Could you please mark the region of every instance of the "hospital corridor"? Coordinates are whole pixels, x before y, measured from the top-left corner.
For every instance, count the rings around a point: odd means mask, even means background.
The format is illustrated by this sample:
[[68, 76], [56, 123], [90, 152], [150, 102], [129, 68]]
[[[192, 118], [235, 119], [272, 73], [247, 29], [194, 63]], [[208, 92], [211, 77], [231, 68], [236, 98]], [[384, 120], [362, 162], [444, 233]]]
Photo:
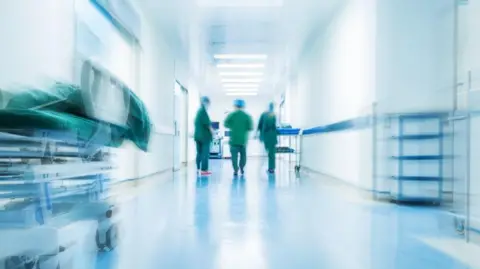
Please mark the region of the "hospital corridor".
[[480, 268], [480, 33], [480, 1], [470, 0], [2, 0], [0, 10], [0, 269], [473, 269]]

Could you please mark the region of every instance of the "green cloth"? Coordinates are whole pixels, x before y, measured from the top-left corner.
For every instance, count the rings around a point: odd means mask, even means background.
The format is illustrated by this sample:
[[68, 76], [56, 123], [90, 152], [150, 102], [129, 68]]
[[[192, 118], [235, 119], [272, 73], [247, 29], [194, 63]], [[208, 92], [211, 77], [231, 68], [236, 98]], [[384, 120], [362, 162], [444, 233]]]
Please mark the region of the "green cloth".
[[[38, 129], [70, 132], [75, 131], [77, 138], [83, 141], [89, 141], [97, 131], [101, 124], [106, 124], [70, 114], [52, 111], [30, 110], [18, 110], [10, 109], [8, 110], [0, 110], [0, 131], [7, 130], [13, 133], [19, 132], [20, 133], [30, 130], [40, 130]], [[105, 136], [110, 135], [109, 143], [104, 146], [118, 147], [123, 143], [127, 129], [123, 127], [109, 124], [108, 125], [111, 129], [111, 133], [105, 133]]]
[[122, 88], [125, 94], [129, 95], [130, 106], [129, 107], [129, 112], [126, 124], [128, 128], [127, 137], [130, 140], [140, 149], [144, 151], [148, 151], [148, 146], [151, 138], [152, 124], [147, 108], [141, 99], [137, 95], [127, 88]]
[[[14, 93], [2, 113], [6, 113], [11, 117], [17, 120], [15, 123], [6, 123], [3, 119], [0, 129], [9, 127], [14, 129], [31, 128], [44, 128], [56, 130], [71, 130], [82, 129], [83, 124], [93, 127], [97, 124], [107, 124], [111, 125], [113, 136], [122, 140], [125, 138], [131, 140], [139, 148], [144, 151], [147, 151], [151, 133], [151, 121], [144, 103], [128, 88], [122, 87], [121, 91], [129, 100], [129, 108], [127, 121], [125, 126], [119, 126], [93, 118], [86, 110], [82, 95], [82, 90], [77, 86], [69, 84], [57, 83], [48, 91], [37, 89], [31, 89]], [[88, 140], [89, 135], [85, 135], [81, 138]], [[88, 129], [85, 133], [89, 133], [92, 130]], [[66, 121], [72, 120], [71, 125]], [[114, 145], [118, 146], [119, 139]], [[83, 129], [78, 131], [82, 133]]]
[[236, 110], [228, 115], [223, 125], [230, 130], [230, 139], [229, 144], [232, 145], [242, 146], [247, 144], [248, 140], [248, 133], [253, 130], [253, 122], [251, 116], [242, 110]]
[[[237, 145], [232, 145], [231, 147], [230, 145], [231, 158], [234, 171], [237, 173], [239, 169], [243, 172], [247, 161], [246, 150], [246, 146], [244, 145], [239, 146]], [[240, 160], [238, 159], [238, 155], [240, 155]]]
[[84, 109], [84, 104], [80, 88], [73, 85], [61, 84], [56, 84], [53, 88], [48, 90], [36, 89], [28, 89], [13, 93], [13, 95], [10, 99], [5, 108], [7, 110], [25, 110], [48, 111], [53, 111], [75, 115], [81, 117], [88, 118], [87, 114]]
[[274, 113], [266, 112], [264, 112], [261, 116], [259, 122], [259, 123], [257, 128], [260, 133], [260, 138], [264, 143], [266, 148], [270, 148], [276, 146], [278, 142], [276, 121], [276, 117]]
[[195, 124], [194, 137], [195, 141], [203, 142], [204, 143], [211, 142], [213, 138], [213, 134], [211, 132], [211, 122], [208, 114], [204, 106], [201, 106], [196, 115], [194, 123]]

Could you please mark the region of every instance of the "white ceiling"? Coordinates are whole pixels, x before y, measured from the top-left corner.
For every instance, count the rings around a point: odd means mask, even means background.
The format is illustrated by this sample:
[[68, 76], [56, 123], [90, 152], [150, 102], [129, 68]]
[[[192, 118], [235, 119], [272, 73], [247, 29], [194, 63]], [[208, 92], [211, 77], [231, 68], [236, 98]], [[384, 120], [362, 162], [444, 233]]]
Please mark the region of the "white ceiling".
[[174, 47], [179, 48], [177, 53], [189, 55], [192, 74], [202, 80], [203, 92], [210, 95], [224, 94], [215, 64], [219, 62], [213, 58], [214, 54], [228, 53], [241, 54], [268, 54], [268, 59], [266, 63], [265, 76], [259, 94], [264, 95], [271, 95], [282, 88], [282, 78], [288, 77], [292, 64], [296, 59], [307, 37], [312, 30], [326, 24], [333, 11], [345, 0], [196, 0], [140, 0], [145, 11], [152, 17], [159, 28], [166, 33], [167, 37]]

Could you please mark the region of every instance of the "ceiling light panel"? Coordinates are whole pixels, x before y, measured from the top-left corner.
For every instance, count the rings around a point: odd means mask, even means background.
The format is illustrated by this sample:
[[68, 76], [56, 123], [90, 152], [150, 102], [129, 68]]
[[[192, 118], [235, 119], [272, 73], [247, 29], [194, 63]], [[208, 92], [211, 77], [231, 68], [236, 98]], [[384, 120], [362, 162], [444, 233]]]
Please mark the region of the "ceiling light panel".
[[218, 64], [217, 67], [220, 68], [231, 68], [248, 69], [261, 69], [265, 67], [265, 64]]
[[196, 0], [196, 4], [201, 7], [218, 7], [216, 8], [223, 7], [282, 7], [284, 4], [284, 0]]
[[239, 76], [250, 76], [254, 77], [263, 76], [263, 73], [261, 72], [220, 72], [220, 76]]
[[233, 93], [229, 92], [225, 94], [228, 96], [255, 96], [259, 94], [257, 93], [247, 92], [243, 92]]
[[259, 84], [245, 83], [226, 83], [222, 85], [226, 88], [258, 88], [259, 86]]
[[266, 60], [268, 57], [268, 55], [262, 54], [218, 54], [213, 56], [215, 57], [213, 58], [220, 60]]
[[257, 88], [247, 89], [237, 89], [234, 88], [230, 89], [225, 89], [226, 92], [258, 92], [258, 89]]
[[222, 79], [222, 82], [225, 83], [258, 83], [262, 82], [262, 79]]

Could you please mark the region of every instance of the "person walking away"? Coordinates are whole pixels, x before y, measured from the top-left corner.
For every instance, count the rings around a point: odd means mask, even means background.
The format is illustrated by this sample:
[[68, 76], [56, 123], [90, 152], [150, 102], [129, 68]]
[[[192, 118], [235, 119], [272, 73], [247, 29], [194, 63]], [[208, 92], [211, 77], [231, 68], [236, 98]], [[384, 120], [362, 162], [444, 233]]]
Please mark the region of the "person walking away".
[[257, 128], [259, 135], [260, 141], [262, 141], [267, 152], [268, 158], [268, 173], [274, 174], [276, 166], [275, 160], [276, 148], [278, 141], [277, 133], [277, 129], [276, 122], [277, 124], [276, 116], [274, 112], [274, 103], [270, 103], [267, 111], [263, 113], [260, 117], [259, 122]]
[[[238, 176], [239, 169], [242, 175], [244, 175], [246, 163], [247, 163], [247, 151], [246, 149], [248, 141], [248, 136], [249, 132], [253, 130], [253, 121], [250, 115], [245, 112], [245, 104], [244, 100], [239, 99], [234, 101], [234, 105], [235, 111], [230, 113], [225, 120], [224, 125], [227, 129], [230, 129], [230, 139], [229, 143], [230, 147], [232, 163], [234, 172], [234, 176]], [[238, 155], [240, 155], [240, 160], [238, 159]]]
[[196, 115], [194, 123], [195, 127], [194, 134], [194, 138], [196, 145], [196, 162], [197, 170], [202, 176], [206, 176], [212, 174], [209, 170], [209, 160], [210, 148], [211, 142], [213, 138], [213, 129], [211, 125], [211, 121], [207, 111], [210, 105], [210, 99], [207, 97], [201, 97], [201, 106], [198, 111]]

